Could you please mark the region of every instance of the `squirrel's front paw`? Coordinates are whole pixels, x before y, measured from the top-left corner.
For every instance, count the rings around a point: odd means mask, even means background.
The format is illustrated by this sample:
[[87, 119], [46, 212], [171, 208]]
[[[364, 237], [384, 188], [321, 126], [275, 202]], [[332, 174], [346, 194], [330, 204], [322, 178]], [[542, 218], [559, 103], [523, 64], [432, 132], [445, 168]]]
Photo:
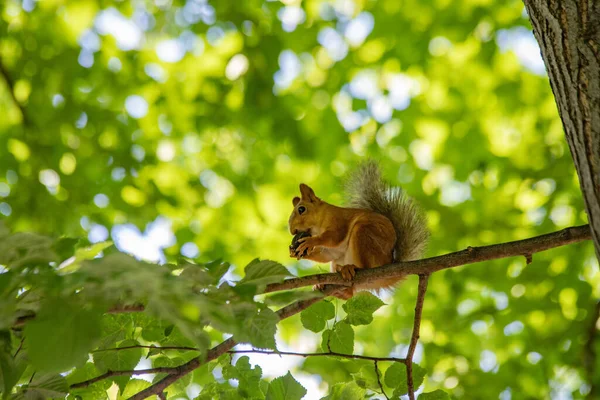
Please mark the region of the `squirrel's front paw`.
[[325, 289], [325, 284], [318, 284], [314, 285], [312, 289], [314, 290], [312, 291], [321, 291]]
[[310, 236], [309, 232], [303, 231], [305, 232], [299, 232], [295, 234], [289, 247], [290, 255], [290, 257], [299, 259], [305, 256], [306, 256], [306, 254], [300, 253], [298, 252], [298, 248], [301, 242], [302, 237], [303, 238], [310, 237]]
[[297, 259], [301, 259], [301, 258], [309, 256], [314, 252], [315, 242], [314, 238], [310, 237], [305, 237], [300, 239], [297, 241], [301, 243], [299, 245], [296, 249], [296, 255]]
[[345, 265], [336, 265], [336, 271], [341, 274], [344, 280], [352, 280], [354, 277], [356, 273], [355, 269], [356, 269], [355, 265], [349, 264]]

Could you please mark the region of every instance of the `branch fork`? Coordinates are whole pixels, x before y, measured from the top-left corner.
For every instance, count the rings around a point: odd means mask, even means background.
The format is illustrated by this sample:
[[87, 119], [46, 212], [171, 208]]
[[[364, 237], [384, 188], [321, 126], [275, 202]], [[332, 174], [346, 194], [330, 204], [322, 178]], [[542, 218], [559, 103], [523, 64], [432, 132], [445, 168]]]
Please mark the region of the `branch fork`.
[[[403, 362], [407, 367], [408, 396], [410, 400], [414, 400], [414, 384], [412, 376], [412, 361], [419, 337], [423, 305], [429, 277], [432, 273], [445, 269], [490, 260], [518, 256], [524, 256], [529, 264], [534, 253], [569, 244], [591, 239], [591, 233], [589, 225], [570, 228], [544, 235], [522, 240], [480, 247], [468, 247], [464, 250], [435, 257], [414, 261], [397, 263], [367, 270], [358, 270], [353, 282], [346, 281], [337, 273], [311, 275], [305, 277], [288, 279], [280, 283], [268, 285], [264, 293], [293, 289], [318, 284], [329, 284], [323, 291], [324, 296], [329, 296], [349, 284], [363, 283], [383, 278], [398, 277], [412, 274], [419, 276], [419, 282], [412, 335], [406, 360], [397, 359], [327, 353], [314, 353], [310, 354], [275, 352], [270, 353], [260, 352], [267, 354], [282, 354], [302, 356], [339, 356], [369, 359], [375, 361], [392, 361]], [[111, 371], [90, 380], [72, 385], [71, 388], [86, 387], [98, 381], [112, 376], [151, 373], [168, 373], [166, 377], [131, 397], [130, 400], [141, 400], [153, 395], [161, 396], [167, 387], [188, 373], [226, 353], [258, 352], [257, 350], [247, 351], [231, 351], [237, 343], [233, 337], [208, 350], [205, 357], [193, 359], [177, 367], [169, 368], [157, 368], [150, 370], [126, 371]], [[281, 321], [298, 313], [325, 297], [318, 297], [292, 303], [276, 312]]]

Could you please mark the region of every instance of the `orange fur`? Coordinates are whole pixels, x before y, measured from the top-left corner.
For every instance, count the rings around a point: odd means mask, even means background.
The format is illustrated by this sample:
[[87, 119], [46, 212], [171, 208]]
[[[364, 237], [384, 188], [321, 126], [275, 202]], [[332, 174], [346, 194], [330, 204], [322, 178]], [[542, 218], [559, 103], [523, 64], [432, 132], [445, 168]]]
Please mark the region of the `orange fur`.
[[[337, 207], [326, 202], [317, 197], [312, 189], [306, 185], [300, 184], [300, 190], [303, 197], [293, 199], [294, 209], [289, 220], [290, 233], [309, 232], [311, 236], [299, 240], [300, 244], [296, 250], [290, 256], [300, 258], [297, 254], [301, 254], [307, 249], [307, 254], [301, 258], [307, 259], [319, 262], [331, 262], [331, 272], [340, 272], [344, 278], [350, 280], [354, 274], [354, 269], [372, 268], [391, 263], [393, 259], [394, 248], [397, 240], [396, 231], [389, 218], [383, 215], [367, 209]], [[380, 281], [372, 282], [363, 286], [354, 286], [337, 296], [344, 299], [350, 298], [357, 290], [366, 289], [378, 289], [387, 288], [396, 283], [399, 279], [387, 279]], [[300, 214], [301, 206], [305, 210]]]
[[[414, 202], [401, 188], [389, 185], [382, 178], [379, 167], [375, 161], [367, 161], [360, 164], [346, 180], [346, 207], [337, 207], [327, 203], [316, 196], [313, 190], [305, 184], [300, 185], [301, 197], [295, 197], [292, 201], [294, 208], [289, 220], [290, 233], [309, 232], [311, 237], [297, 239], [298, 246], [290, 246], [290, 256], [297, 258], [304, 258], [320, 262], [331, 262], [331, 272], [338, 272], [347, 280], [353, 279], [356, 269], [377, 267], [393, 262], [419, 259], [425, 251], [429, 235], [425, 216]], [[383, 279], [365, 284], [352, 286], [336, 296], [345, 299], [349, 298], [358, 290], [370, 290], [391, 289], [404, 277]]]

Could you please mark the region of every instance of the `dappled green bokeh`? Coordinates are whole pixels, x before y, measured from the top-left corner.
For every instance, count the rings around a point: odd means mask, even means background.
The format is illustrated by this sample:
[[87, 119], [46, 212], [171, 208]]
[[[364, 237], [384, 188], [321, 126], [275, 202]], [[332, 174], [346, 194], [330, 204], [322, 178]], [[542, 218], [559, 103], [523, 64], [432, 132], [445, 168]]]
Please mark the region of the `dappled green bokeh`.
[[[288, 258], [287, 220], [299, 181], [312, 185], [319, 196], [340, 205], [343, 174], [366, 156], [379, 160], [389, 181], [401, 185], [425, 208], [432, 234], [428, 255], [533, 236], [586, 222], [581, 194], [548, 81], [542, 70], [522, 2], [381, 0], [189, 1], [7, 0], [0, 5], [0, 59], [4, 73], [0, 85], [0, 213], [11, 230], [105, 240], [114, 227], [132, 223], [142, 232], [157, 219], [176, 239], [163, 238], [141, 243], [156, 250], [146, 258], [157, 260], [162, 245], [165, 260], [176, 261], [183, 254], [204, 262], [222, 258], [241, 268], [256, 257], [280, 261], [306, 275], [319, 269]], [[499, 260], [437, 273], [431, 278], [424, 310], [421, 365], [427, 369], [426, 390], [444, 389], [459, 398], [497, 398], [500, 393], [512, 393], [513, 398], [543, 398], [565, 392], [579, 399], [589, 390], [584, 360], [594, 304], [600, 296], [600, 277], [591, 244], [579, 244], [535, 255], [528, 266], [524, 259]], [[354, 350], [370, 355], [402, 355], [412, 328], [416, 278], [410, 278], [376, 315], [373, 324], [357, 328]], [[299, 369], [322, 376], [322, 389], [350, 376], [338, 362], [310, 358]], [[308, 336], [296, 317], [281, 324], [280, 335], [291, 348]]]

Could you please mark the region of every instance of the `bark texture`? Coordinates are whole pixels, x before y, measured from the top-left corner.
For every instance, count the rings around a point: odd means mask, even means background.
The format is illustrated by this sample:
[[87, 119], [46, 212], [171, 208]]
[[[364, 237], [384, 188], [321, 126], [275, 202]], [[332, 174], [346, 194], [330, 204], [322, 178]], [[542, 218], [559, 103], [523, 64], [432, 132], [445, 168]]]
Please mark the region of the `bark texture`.
[[600, 0], [524, 0], [533, 28], [534, 35], [539, 43], [570, 149], [578, 175], [595, 246], [596, 254], [600, 260]]

